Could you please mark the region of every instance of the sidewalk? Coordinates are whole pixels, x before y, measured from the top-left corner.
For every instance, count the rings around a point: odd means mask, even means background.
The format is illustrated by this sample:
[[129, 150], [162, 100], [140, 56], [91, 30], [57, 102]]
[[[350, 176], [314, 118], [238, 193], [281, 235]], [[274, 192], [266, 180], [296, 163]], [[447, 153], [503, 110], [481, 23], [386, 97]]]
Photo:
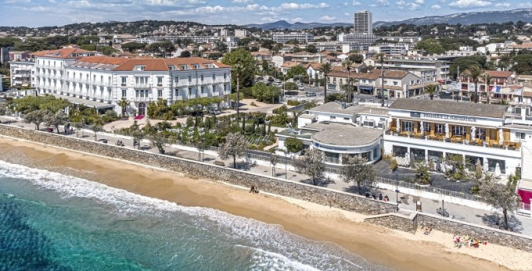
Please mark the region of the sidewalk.
[[[486, 226], [487, 225], [494, 226], [491, 221], [494, 213], [483, 210], [451, 203], [445, 203], [445, 208], [452, 218], [462, 221]], [[397, 196], [400, 202], [399, 209], [415, 211], [417, 201], [421, 201], [422, 211], [426, 213], [437, 215], [436, 209], [442, 206], [441, 201], [424, 198], [410, 195], [399, 192]], [[282, 163], [276, 165], [276, 177], [281, 179], [285, 178], [290, 180], [312, 184], [307, 176], [291, 170], [293, 166]], [[199, 160], [199, 156], [197, 151], [193, 147], [172, 145], [179, 148], [165, 147], [166, 154], [186, 159], [195, 160]], [[237, 163], [242, 170], [264, 175], [272, 176], [272, 169], [268, 161], [257, 161], [256, 165], [250, 167], [245, 165], [244, 159], [237, 159]], [[356, 185], [348, 184], [331, 174], [331, 175], [319, 184], [332, 189], [356, 193]], [[133, 149], [133, 140], [128, 137], [120, 135], [104, 133], [97, 133], [97, 139], [107, 139], [109, 145], [114, 145], [118, 139], [125, 144], [125, 148]], [[532, 236], [532, 218], [528, 218], [523, 216], [516, 216], [514, 222], [519, 226], [516, 227], [521, 234]], [[212, 164], [216, 161], [224, 161], [218, 157], [214, 151], [205, 151], [203, 155], [203, 162]], [[382, 189], [372, 189], [372, 193], [377, 194], [382, 193], [383, 196], [387, 195], [392, 202], [396, 200], [396, 192]], [[157, 148], [151, 148], [148, 140], [142, 140], [140, 146], [140, 150], [156, 153], [158, 152]], [[89, 130], [84, 130], [79, 132], [79, 137], [88, 140], [94, 140], [94, 133]], [[21, 122], [15, 122], [10, 124], [12, 125], [29, 129], [35, 129], [35, 125]], [[232, 159], [229, 159], [224, 162], [227, 167], [232, 167]], [[3, 124], [6, 121], [13, 121], [13, 118], [0, 117]], [[67, 136], [76, 137], [76, 133]]]

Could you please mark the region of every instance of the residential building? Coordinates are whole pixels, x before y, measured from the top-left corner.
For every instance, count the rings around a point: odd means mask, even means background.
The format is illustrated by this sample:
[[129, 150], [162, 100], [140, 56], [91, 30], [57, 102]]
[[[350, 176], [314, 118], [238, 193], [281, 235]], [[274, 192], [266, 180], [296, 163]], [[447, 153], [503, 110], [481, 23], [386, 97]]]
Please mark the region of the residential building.
[[130, 102], [128, 112], [136, 112], [140, 115], [145, 115], [148, 103], [162, 99], [169, 104], [181, 100], [203, 97], [221, 97], [231, 93], [231, 75], [229, 66], [213, 61], [195, 57], [187, 58], [143, 59], [118, 58], [102, 56], [96, 56], [91, 52], [72, 48], [34, 53], [35, 57], [35, 88], [40, 95], [48, 94], [67, 99], [74, 103], [83, 104], [101, 109], [112, 108], [117, 112], [121, 112], [117, 105], [118, 100], [125, 99]]
[[0, 65], [4, 65], [2, 64], [9, 62], [10, 58], [9, 56], [9, 52], [14, 50], [14, 47], [0, 47]]
[[281, 68], [285, 62], [290, 61], [292, 60], [291, 55], [276, 55], [272, 57], [272, 63], [273, 63], [275, 68]]
[[338, 42], [340, 42], [344, 47], [347, 43], [349, 46], [349, 50], [368, 50], [369, 46], [374, 43], [377, 39], [377, 38], [374, 34], [370, 33], [357, 33], [343, 34], [343, 33], [338, 35]]
[[[386, 97], [406, 98], [410, 97], [417, 96], [423, 93], [424, 86], [421, 78], [411, 73], [405, 71], [387, 70], [382, 74], [381, 70], [375, 69], [367, 73], [349, 73], [346, 71], [334, 71], [329, 74], [327, 78], [328, 87], [331, 89], [341, 90], [343, 86], [348, 83], [348, 77], [355, 81], [354, 85], [357, 87], [360, 93], [365, 94], [380, 95], [381, 93]], [[384, 86], [382, 88], [382, 82], [384, 82]]]
[[405, 43], [381, 43], [383, 44], [378, 44], [374, 46], [370, 46], [367, 50], [371, 53], [383, 53], [389, 55], [402, 55], [406, 54], [406, 52], [412, 48], [411, 44]]
[[33, 61], [10, 61], [10, 80], [11, 86], [16, 87], [35, 87], [34, 76], [35, 68], [34, 70], [35, 62]]
[[362, 11], [354, 13], [354, 34], [373, 34], [373, 30], [372, 13], [368, 11]]
[[299, 53], [295, 53], [291, 54], [291, 61], [302, 63], [322, 63], [326, 62], [327, 56], [326, 54], [318, 53], [314, 54], [306, 52], [297, 52]]
[[[509, 71], [499, 71], [487, 70], [482, 73], [478, 79], [477, 88], [477, 92], [480, 97], [480, 101], [484, 102], [488, 102], [488, 96], [491, 103], [505, 101], [509, 102], [513, 101], [514, 91], [517, 89], [522, 89], [522, 86], [516, 85], [514, 81], [515, 77], [514, 73]], [[469, 71], [465, 70], [460, 73], [459, 82], [458, 82], [461, 91], [460, 95], [465, 96], [472, 96], [475, 92], [475, 84], [473, 80], [469, 75]], [[486, 75], [492, 78], [490, 82], [483, 82]]]
[[31, 56], [30, 52], [20, 51], [10, 51], [9, 54], [9, 61], [23, 61], [28, 60]]
[[300, 43], [305, 43], [314, 42], [314, 35], [309, 33], [301, 32], [294, 32], [288, 33], [280, 32], [278, 33], [274, 33], [272, 37], [273, 41], [277, 43], [285, 43], [291, 40], [296, 40]]
[[244, 38], [250, 35], [249, 31], [245, 29], [236, 29], [235, 32], [235, 37], [242, 38]]
[[[422, 78], [426, 82], [435, 82], [441, 80], [447, 80], [449, 77], [449, 69], [450, 65], [447, 61], [443, 61], [428, 59], [420, 59], [422, 58], [415, 59], [393, 58], [385, 58], [383, 65], [384, 69], [402, 70], [410, 72]], [[375, 61], [374, 65], [380, 67], [382, 63]]]

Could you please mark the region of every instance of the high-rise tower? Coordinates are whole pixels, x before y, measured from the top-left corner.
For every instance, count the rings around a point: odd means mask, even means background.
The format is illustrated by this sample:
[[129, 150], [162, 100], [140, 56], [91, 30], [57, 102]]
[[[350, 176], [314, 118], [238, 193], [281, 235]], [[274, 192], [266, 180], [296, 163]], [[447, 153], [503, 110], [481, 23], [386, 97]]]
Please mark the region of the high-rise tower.
[[372, 13], [368, 11], [362, 11], [354, 13], [354, 34], [373, 34], [372, 17]]

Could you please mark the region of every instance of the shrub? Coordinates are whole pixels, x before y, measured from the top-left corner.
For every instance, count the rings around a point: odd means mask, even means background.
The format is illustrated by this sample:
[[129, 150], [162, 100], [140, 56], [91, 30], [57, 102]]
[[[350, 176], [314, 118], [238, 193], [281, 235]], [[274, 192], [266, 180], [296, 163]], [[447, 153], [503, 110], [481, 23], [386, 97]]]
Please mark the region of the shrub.
[[287, 103], [289, 106], [297, 106], [301, 104], [302, 103], [296, 100], [288, 100]]
[[299, 139], [295, 137], [290, 137], [285, 140], [285, 144], [284, 142], [286, 148], [289, 152], [294, 153], [301, 151], [303, 148], [303, 142]]

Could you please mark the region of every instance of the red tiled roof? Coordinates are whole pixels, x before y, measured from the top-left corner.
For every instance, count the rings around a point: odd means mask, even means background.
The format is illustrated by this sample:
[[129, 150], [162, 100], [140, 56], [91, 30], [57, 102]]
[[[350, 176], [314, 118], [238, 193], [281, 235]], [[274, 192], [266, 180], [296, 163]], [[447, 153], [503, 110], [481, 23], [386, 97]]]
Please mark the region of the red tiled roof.
[[513, 73], [509, 71], [501, 71], [487, 70], [483, 73], [486, 73], [492, 77], [493, 79], [494, 77], [501, 78], [506, 78], [510, 77]]
[[212, 64], [217, 67], [222, 68], [226, 68], [231, 67], [222, 63], [198, 57], [182, 58], [129, 58], [119, 57], [97, 56], [91, 56], [89, 57], [84, 57], [77, 60], [77, 62], [106, 64], [113, 65], [118, 65], [112, 70], [119, 71], [130, 71], [134, 70], [135, 66], [145, 66], [143, 71], [167, 71], [169, 70], [168, 66], [175, 66], [175, 69], [182, 70], [182, 65], [186, 65], [188, 69], [194, 70], [195, 69], [194, 65], [200, 65], [200, 68], [208, 68], [208, 64]]
[[94, 52], [76, 48], [62, 48], [64, 49], [53, 50], [41, 51], [32, 53], [32, 55], [36, 56], [45, 57], [60, 58], [65, 59], [70, 58], [70, 59], [74, 58], [74, 59], [83, 57], [94, 54]]
[[94, 63], [109, 64], [116, 65], [120, 65], [132, 59], [128, 58], [120, 57], [98, 56], [90, 56], [88, 57], [84, 57], [77, 60], [77, 62]]

